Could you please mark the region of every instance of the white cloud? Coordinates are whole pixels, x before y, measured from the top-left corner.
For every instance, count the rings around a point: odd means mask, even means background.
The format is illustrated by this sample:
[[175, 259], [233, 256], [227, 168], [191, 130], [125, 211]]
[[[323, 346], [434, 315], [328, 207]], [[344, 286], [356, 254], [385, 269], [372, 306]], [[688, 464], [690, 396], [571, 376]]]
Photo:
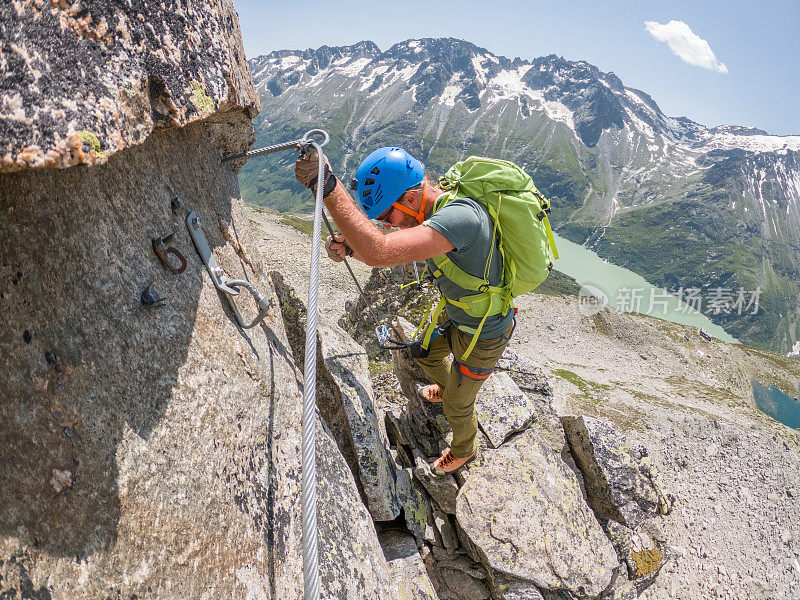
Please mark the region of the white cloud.
[[666, 42], [673, 53], [684, 61], [692, 65], [721, 73], [728, 73], [728, 68], [718, 60], [707, 41], [696, 35], [686, 23], [681, 21], [672, 20], [664, 25], [654, 21], [645, 21], [645, 28], [656, 40]]

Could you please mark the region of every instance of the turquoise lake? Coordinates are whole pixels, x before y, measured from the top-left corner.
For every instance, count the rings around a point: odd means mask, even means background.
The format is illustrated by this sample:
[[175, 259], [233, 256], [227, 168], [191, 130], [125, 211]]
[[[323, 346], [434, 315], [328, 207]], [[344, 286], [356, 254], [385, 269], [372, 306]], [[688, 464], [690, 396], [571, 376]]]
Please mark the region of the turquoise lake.
[[[642, 277], [628, 270], [605, 261], [592, 251], [556, 235], [560, 259], [556, 261], [555, 268], [573, 278], [597, 297], [604, 297], [606, 303], [624, 312], [639, 312], [674, 322], [702, 328], [714, 337], [726, 342], [738, 343], [736, 339], [710, 321], [708, 317], [649, 283]], [[791, 428], [800, 429], [800, 403], [793, 397], [782, 392], [774, 386], [764, 386], [753, 379], [752, 384], [754, 399], [759, 410]]]
[[574, 278], [579, 285], [585, 286], [596, 297], [600, 297], [608, 304], [624, 312], [636, 312], [703, 329], [716, 338], [729, 343], [739, 343], [736, 339], [730, 335], [721, 327], [713, 323], [709, 318], [660, 288], [657, 288], [635, 273], [619, 266], [606, 262], [591, 250], [556, 235], [556, 241], [560, 257], [555, 263], [555, 269]]
[[754, 379], [752, 383], [754, 398], [757, 406], [760, 410], [774, 419], [792, 428], [796, 429], [800, 428], [800, 403], [793, 397], [782, 392], [774, 386], [763, 386]]

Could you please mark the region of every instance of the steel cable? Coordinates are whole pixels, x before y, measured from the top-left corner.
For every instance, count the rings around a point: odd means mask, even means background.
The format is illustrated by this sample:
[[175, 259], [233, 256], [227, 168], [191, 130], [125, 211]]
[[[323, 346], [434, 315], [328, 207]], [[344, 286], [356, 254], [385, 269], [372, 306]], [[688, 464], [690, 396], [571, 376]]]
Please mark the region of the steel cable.
[[[304, 594], [305, 600], [319, 600], [318, 532], [317, 526], [316, 463], [316, 380], [318, 301], [320, 240], [323, 202], [323, 187], [325, 163], [321, 146], [315, 142], [310, 142], [310, 146], [316, 150], [319, 160], [317, 181], [321, 183], [317, 187], [314, 215], [309, 283], [304, 370], [304, 393], [302, 427], [302, 446], [301, 499]], [[303, 137], [307, 139], [321, 130], [312, 130]]]
[[[304, 600], [320, 600], [319, 585], [318, 538], [316, 481], [316, 371], [320, 240], [323, 200], [323, 186], [319, 185], [316, 193], [308, 296], [303, 395], [301, 458], [301, 510], [304, 594]], [[302, 152], [313, 147], [318, 155], [318, 181], [323, 181], [325, 164], [322, 148], [330, 139], [326, 131], [315, 129], [308, 132], [300, 139], [270, 146], [224, 158], [222, 164], [241, 159], [247, 159], [293, 148]], [[316, 135], [324, 136], [320, 145], [310, 138]], [[242, 285], [246, 287], [246, 282], [236, 282]]]

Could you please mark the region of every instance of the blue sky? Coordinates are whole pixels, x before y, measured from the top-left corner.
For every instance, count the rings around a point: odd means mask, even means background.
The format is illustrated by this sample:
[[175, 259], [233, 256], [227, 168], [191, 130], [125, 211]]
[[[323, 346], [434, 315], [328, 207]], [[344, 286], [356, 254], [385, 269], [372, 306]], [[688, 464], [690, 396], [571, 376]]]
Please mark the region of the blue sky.
[[[502, 0], [446, 2], [409, 0], [384, 2], [299, 0], [282, 4], [271, 0], [234, 0], [240, 19], [248, 59], [278, 49], [300, 49], [351, 44], [368, 38], [384, 50], [400, 40], [424, 37], [456, 37], [470, 41], [499, 55], [529, 59], [553, 53], [572, 60], [585, 60], [605, 71], [614, 71], [626, 85], [649, 93], [667, 115], [688, 117], [705, 125], [731, 124], [756, 126], [773, 134], [800, 134], [800, 0], [769, 0], [762, 2], [732, 0], [670, 1], [639, 0], [507, 2]], [[705, 53], [705, 67], [690, 64], [671, 51], [669, 41], [680, 51]], [[698, 38], [681, 42], [680, 33], [690, 30]], [[701, 42], [705, 41], [717, 62], [711, 61]], [[650, 20], [652, 30], [664, 41], [659, 41], [644, 25]], [[667, 23], [681, 20], [685, 25]]]

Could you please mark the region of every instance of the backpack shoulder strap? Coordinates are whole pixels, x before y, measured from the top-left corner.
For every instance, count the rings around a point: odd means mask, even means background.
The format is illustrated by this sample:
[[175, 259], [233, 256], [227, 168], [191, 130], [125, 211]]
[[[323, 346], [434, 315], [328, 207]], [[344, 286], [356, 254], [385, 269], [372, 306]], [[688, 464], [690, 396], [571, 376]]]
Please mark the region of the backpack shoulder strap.
[[489, 287], [486, 280], [470, 275], [459, 267], [446, 255], [440, 255], [431, 259], [437, 267], [433, 273], [434, 279], [443, 275], [452, 282], [465, 289], [477, 292]]

